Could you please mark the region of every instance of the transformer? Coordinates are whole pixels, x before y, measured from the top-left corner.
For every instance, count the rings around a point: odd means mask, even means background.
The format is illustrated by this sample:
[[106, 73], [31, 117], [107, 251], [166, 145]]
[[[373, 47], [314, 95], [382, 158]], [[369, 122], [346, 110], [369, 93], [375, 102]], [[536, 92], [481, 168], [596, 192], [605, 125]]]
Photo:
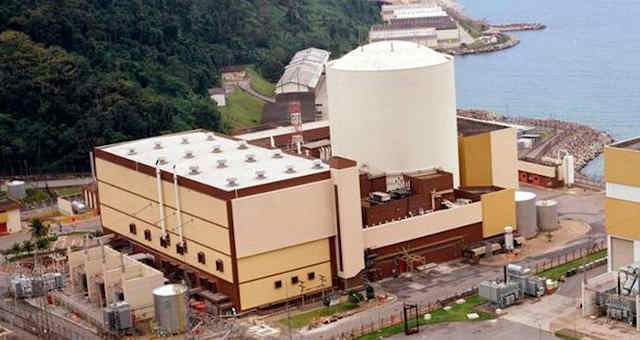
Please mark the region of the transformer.
[[123, 335], [127, 333], [133, 326], [132, 318], [131, 309], [129, 304], [123, 301], [114, 303], [103, 309], [105, 323], [107, 327], [108, 332], [112, 334], [119, 335]]
[[521, 297], [521, 291], [518, 283], [508, 283], [493, 281], [483, 281], [479, 286], [479, 296], [500, 308], [505, 308], [515, 303]]

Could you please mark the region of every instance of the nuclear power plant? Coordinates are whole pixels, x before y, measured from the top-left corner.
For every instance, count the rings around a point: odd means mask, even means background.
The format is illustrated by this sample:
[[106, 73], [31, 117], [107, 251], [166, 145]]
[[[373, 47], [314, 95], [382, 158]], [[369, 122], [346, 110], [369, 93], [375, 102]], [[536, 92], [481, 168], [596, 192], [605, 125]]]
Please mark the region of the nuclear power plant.
[[269, 308], [291, 300], [317, 296], [328, 290], [360, 287], [372, 281], [420, 269], [424, 265], [457, 259], [467, 250], [493, 239], [504, 239], [505, 227], [520, 228], [516, 215], [516, 191], [518, 184], [516, 127], [456, 117], [455, 80], [453, 58], [412, 42], [384, 41], [361, 46], [326, 66], [330, 121], [302, 124], [298, 105], [289, 105], [292, 126], [231, 136], [198, 130], [97, 147], [94, 152], [103, 230], [141, 252], [153, 255], [156, 268], [175, 273], [188, 273], [191, 284], [211, 293], [221, 313], [232, 309], [237, 312]]

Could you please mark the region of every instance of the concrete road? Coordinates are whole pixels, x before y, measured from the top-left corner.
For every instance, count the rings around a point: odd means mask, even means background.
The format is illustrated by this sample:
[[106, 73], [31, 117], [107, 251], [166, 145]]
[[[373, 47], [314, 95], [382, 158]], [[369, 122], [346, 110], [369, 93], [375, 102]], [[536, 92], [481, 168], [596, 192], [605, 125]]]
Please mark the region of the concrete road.
[[454, 323], [430, 326], [420, 330], [419, 334], [407, 336], [403, 333], [391, 337], [388, 339], [404, 339], [415, 340], [419, 339], [440, 340], [494, 340], [501, 339], [542, 340], [551, 340], [560, 339], [553, 335], [537, 328], [528, 326], [502, 319], [486, 321]]
[[32, 188], [43, 188], [47, 186], [50, 188], [64, 187], [73, 186], [81, 186], [89, 184], [93, 182], [93, 177], [81, 177], [79, 178], [65, 179], [42, 181], [35, 181], [27, 182], [27, 187]]

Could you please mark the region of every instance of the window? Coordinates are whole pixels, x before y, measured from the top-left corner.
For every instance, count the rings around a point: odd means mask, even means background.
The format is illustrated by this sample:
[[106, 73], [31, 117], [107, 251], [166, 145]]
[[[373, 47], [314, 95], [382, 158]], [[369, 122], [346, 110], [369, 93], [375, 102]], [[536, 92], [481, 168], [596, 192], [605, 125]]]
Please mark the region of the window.
[[282, 281], [280, 280], [276, 281], [275, 280], [274, 285], [275, 289], [278, 289], [282, 287]]
[[187, 249], [186, 244], [184, 241], [182, 244], [178, 243], [177, 245], [176, 243], [176, 251], [177, 253], [182, 255], [187, 252]]
[[151, 231], [148, 229], [144, 231], [144, 236], [145, 240], [151, 241], [152, 239], [151, 235]]
[[224, 272], [224, 266], [222, 260], [218, 259], [217, 261], [216, 259], [216, 270], [220, 272]]
[[135, 234], [133, 235], [137, 234], [136, 227], [137, 226], [133, 223], [132, 222], [129, 226], [129, 229], [130, 233]]
[[203, 252], [199, 252], [197, 256], [198, 258], [198, 262], [202, 264], [206, 264], [205, 254]]
[[168, 248], [166, 247], [170, 246], [170, 235], [168, 234], [164, 235], [166, 236], [161, 236], [160, 239], [160, 245], [165, 248]]
[[299, 281], [299, 280], [298, 276], [293, 276], [291, 279], [291, 283], [293, 284], [297, 284]]
[[315, 273], [313, 272], [309, 272], [307, 275], [308, 280], [314, 280], [315, 278]]

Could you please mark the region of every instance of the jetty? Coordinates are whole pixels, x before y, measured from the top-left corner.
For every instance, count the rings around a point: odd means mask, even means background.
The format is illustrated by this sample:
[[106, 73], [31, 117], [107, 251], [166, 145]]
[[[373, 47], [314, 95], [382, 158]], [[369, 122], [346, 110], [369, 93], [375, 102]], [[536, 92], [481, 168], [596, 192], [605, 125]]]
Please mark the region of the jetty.
[[490, 28], [485, 33], [499, 33], [510, 32], [523, 31], [538, 30], [542, 30], [546, 28], [546, 25], [539, 23], [511, 23], [513, 24], [494, 25], [490, 25]]

